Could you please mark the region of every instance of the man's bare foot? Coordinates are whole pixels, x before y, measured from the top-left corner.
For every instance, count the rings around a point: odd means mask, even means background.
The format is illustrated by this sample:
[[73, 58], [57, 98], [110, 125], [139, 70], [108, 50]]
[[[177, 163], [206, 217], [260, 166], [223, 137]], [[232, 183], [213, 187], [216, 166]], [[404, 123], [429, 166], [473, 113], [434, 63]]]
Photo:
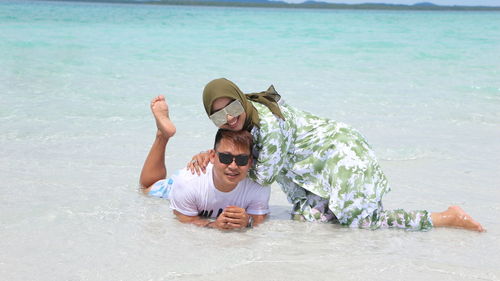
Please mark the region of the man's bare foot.
[[163, 95], [161, 95], [154, 98], [151, 102], [151, 109], [155, 119], [158, 130], [162, 133], [164, 137], [168, 139], [176, 134], [176, 127], [171, 121], [169, 117], [169, 111], [168, 106], [165, 99]]
[[434, 226], [442, 226], [455, 227], [482, 232], [485, 230], [480, 223], [476, 221], [458, 206], [450, 206], [446, 211], [439, 213], [432, 213], [431, 215]]

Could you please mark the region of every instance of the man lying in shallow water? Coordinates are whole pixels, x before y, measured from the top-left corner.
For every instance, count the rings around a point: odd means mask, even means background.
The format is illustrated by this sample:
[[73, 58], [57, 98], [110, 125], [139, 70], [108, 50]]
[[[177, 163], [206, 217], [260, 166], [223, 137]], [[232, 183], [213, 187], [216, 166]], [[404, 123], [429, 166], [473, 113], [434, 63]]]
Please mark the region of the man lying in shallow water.
[[151, 101], [151, 107], [158, 129], [155, 140], [144, 164], [140, 178], [140, 183], [144, 192], [150, 195], [169, 199], [174, 213], [181, 222], [190, 223], [200, 226], [215, 228], [223, 230], [241, 229], [263, 222], [269, 212], [268, 202], [270, 195], [270, 187], [264, 187], [247, 178], [248, 171], [252, 164], [251, 148], [253, 143], [251, 134], [246, 131], [235, 132], [231, 131], [219, 130], [216, 135], [214, 148], [211, 153], [207, 173], [201, 176], [193, 175], [185, 169], [166, 180], [165, 153], [168, 140], [175, 134], [176, 130], [168, 115], [168, 106], [163, 96], [159, 96]]

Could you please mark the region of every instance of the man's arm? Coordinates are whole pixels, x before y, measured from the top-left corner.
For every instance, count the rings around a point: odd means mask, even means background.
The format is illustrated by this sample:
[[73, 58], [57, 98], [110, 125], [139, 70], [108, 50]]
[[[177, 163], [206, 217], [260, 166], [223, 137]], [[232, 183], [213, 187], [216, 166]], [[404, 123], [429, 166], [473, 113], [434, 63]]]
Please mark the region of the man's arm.
[[249, 215], [253, 217], [253, 226], [259, 225], [259, 224], [263, 223], [266, 218], [267, 218], [267, 214], [262, 214], [264, 215]]
[[212, 221], [208, 219], [203, 219], [198, 216], [188, 216], [183, 214], [176, 210], [173, 211], [179, 221], [183, 223], [189, 223], [193, 224], [197, 226], [204, 227], [214, 228], [222, 230], [227, 230], [235, 228], [233, 227], [232, 227], [225, 221], [223, 216], [221, 215], [214, 221]]
[[188, 216], [183, 214], [176, 210], [173, 211], [179, 221], [183, 223], [190, 223], [202, 227], [216, 228], [221, 230], [240, 229], [246, 228], [249, 222], [250, 215], [253, 219], [253, 226], [257, 225], [261, 223], [266, 219], [267, 215], [251, 215], [247, 214], [243, 208], [236, 207], [234, 206], [230, 206], [223, 211], [215, 221], [211, 221], [207, 219], [203, 219], [198, 216]]
[[188, 216], [181, 213], [176, 210], [173, 210], [174, 213], [179, 221], [183, 223], [190, 223], [198, 226], [205, 227], [210, 223], [210, 221], [206, 219], [202, 219], [198, 216]]

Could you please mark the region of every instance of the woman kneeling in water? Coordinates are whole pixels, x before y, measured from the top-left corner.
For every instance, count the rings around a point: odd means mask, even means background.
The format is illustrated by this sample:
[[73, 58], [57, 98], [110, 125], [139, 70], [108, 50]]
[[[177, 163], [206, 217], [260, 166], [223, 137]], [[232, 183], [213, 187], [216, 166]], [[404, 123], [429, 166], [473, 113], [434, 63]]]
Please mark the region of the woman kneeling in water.
[[[293, 206], [292, 215], [294, 219], [309, 221], [336, 222], [347, 226], [374, 229], [385, 227], [403, 228], [410, 230], [424, 230], [440, 226], [457, 227], [484, 232], [483, 227], [457, 206], [452, 206], [443, 212], [430, 213], [424, 210], [409, 211], [401, 210], [384, 210], [382, 204], [382, 196], [390, 191], [387, 180], [378, 163], [371, 147], [360, 133], [346, 124], [319, 117], [297, 109], [283, 102], [272, 86], [267, 91], [245, 95], [232, 81], [222, 78], [211, 81], [206, 86], [203, 93], [203, 102], [207, 114], [217, 127], [229, 130], [249, 130], [254, 138], [254, 155], [257, 160], [249, 173], [252, 179], [262, 185], [269, 185], [277, 181]], [[203, 170], [208, 162], [206, 154], [198, 154], [188, 165], [193, 172]]]

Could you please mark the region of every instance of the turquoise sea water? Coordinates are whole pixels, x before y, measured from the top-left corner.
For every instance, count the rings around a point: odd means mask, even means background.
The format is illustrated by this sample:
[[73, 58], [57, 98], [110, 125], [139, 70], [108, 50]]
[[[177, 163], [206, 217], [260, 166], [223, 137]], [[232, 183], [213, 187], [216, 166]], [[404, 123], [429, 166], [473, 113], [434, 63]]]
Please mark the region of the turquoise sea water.
[[[500, 12], [412, 12], [236, 8], [212, 7], [128, 5], [119, 4], [21, 1], [1, 1], [0, 10], [0, 274], [4, 280], [223, 280], [228, 279], [261, 280], [422, 280], [499, 280], [500, 225], [495, 218], [500, 210], [500, 84]], [[179, 132], [169, 144], [167, 163], [170, 171], [183, 167], [192, 154], [211, 146], [215, 127], [205, 118], [200, 93], [209, 80], [226, 76], [247, 92], [264, 90], [272, 83], [288, 103], [319, 115], [352, 124], [365, 135], [374, 148], [394, 190], [385, 199], [385, 208], [444, 210], [448, 205], [459, 204], [489, 230], [485, 235], [445, 228], [417, 234], [391, 230], [365, 231], [346, 229], [328, 225], [299, 223], [288, 221], [288, 204], [278, 187], [273, 187], [271, 219], [262, 227], [243, 233], [221, 233], [179, 224], [173, 217], [166, 202], [141, 196], [137, 191], [138, 174], [156, 130], [148, 106], [153, 95], [165, 94]]]

